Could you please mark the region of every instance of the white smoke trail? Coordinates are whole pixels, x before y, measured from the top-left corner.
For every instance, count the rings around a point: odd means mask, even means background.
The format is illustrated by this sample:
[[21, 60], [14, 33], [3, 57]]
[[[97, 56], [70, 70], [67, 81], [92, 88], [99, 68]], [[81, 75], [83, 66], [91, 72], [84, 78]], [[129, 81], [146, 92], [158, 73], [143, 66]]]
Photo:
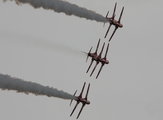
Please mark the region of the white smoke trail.
[[[22, 3], [27, 3], [34, 7], [34, 8], [38, 8], [43, 7], [41, 8], [47, 9], [54, 10], [54, 11], [59, 13], [62, 12], [66, 14], [67, 15], [74, 15], [79, 17], [84, 18], [91, 20], [94, 20], [98, 22], [108, 22], [108, 20], [106, 18], [99, 14], [93, 11], [89, 10], [86, 9], [78, 6], [74, 4], [72, 4], [66, 1], [58, 0], [15, 0], [15, 1], [19, 6]], [[4, 2], [8, 0], [3, 0]], [[13, 0], [9, 0], [11, 1]]]
[[64, 99], [74, 99], [74, 96], [67, 93], [63, 91], [60, 91], [51, 87], [41, 85], [36, 83], [30, 82], [25, 81], [18, 78], [14, 78], [9, 76], [10, 75], [6, 75], [0, 74], [0, 89], [5, 90], [14, 90], [18, 92], [21, 92], [27, 94], [31, 93], [37, 95], [45, 95], [49, 97], [56, 97]]

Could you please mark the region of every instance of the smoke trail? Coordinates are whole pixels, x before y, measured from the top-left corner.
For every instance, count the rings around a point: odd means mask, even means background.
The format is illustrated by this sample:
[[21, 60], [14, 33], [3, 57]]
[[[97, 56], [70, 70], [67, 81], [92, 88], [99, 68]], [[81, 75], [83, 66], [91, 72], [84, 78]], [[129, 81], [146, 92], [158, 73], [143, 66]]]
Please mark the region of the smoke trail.
[[0, 41], [4, 40], [2, 41], [6, 40], [4, 41], [8, 42], [6, 41], [10, 42], [12, 41], [30, 45], [35, 45], [35, 46], [44, 48], [54, 50], [63, 54], [63, 53], [70, 54], [76, 57], [85, 57], [83, 53], [84, 52], [79, 49], [73, 46], [68, 45], [60, 42], [58, 42], [54, 40], [53, 42], [49, 41], [47, 41], [43, 38], [36, 37], [32, 36], [31, 38], [31, 35], [27, 35], [22, 33], [21, 34], [14, 31], [11, 31], [7, 30], [7, 31], [2, 28], [0, 28], [0, 36], [6, 39], [0, 39], [2, 40]]
[[18, 92], [22, 92], [26, 94], [33, 93], [31, 94], [40, 95], [45, 95], [49, 97], [56, 97], [64, 99], [73, 99], [75, 98], [71, 95], [63, 91], [60, 91], [51, 87], [41, 85], [36, 83], [30, 82], [25, 81], [20, 79], [11, 77], [8, 75], [6, 75], [0, 74], [0, 89], [5, 90], [14, 90]]
[[[22, 3], [27, 3], [34, 7], [35, 8], [39, 8], [41, 7], [45, 9], [49, 9], [54, 10], [54, 11], [59, 13], [62, 12], [66, 14], [67, 15], [74, 15], [79, 17], [84, 18], [91, 20], [94, 20], [98, 22], [108, 22], [108, 20], [106, 20], [106, 18], [99, 14], [93, 11], [89, 10], [86, 9], [78, 6], [74, 4], [72, 4], [66, 1], [58, 0], [15, 0], [16, 4], [20, 5]], [[3, 0], [4, 2], [8, 0]], [[11, 1], [13, 0], [9, 0]]]

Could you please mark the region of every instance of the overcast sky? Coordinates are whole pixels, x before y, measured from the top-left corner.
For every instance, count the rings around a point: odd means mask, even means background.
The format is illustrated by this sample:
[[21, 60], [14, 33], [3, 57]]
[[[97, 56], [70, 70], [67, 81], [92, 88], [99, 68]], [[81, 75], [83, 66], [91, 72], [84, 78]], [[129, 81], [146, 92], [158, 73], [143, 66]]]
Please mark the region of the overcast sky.
[[[111, 16], [114, 6], [117, 1], [116, 18], [117, 20], [123, 6], [125, 7], [121, 22], [125, 26], [117, 30], [110, 43], [109, 52], [107, 57], [110, 63], [104, 66], [98, 79], [95, 78], [100, 66], [97, 67], [92, 77], [89, 77], [90, 71], [86, 75], [86, 71], [90, 63], [90, 59], [86, 64], [86, 55], [80, 51], [88, 52], [91, 46], [95, 48], [99, 38], [101, 38], [100, 49], [102, 46], [103, 42], [108, 42], [111, 30], [105, 40], [104, 37], [109, 24], [105, 24], [103, 28], [103, 23], [77, 17], [73, 15], [69, 16], [62, 13], [57, 13], [51, 10], [46, 10], [42, 8], [36, 9], [27, 4], [18, 5], [13, 1], [8, 1], [4, 3], [0, 0], [0, 13], [1, 17], [0, 22], [0, 73], [9, 75], [28, 81], [34, 82], [62, 90], [72, 94], [78, 89], [77, 96], [79, 93], [85, 81], [87, 86], [90, 82], [90, 91], [88, 97], [91, 104], [84, 107], [79, 119], [104, 120], [163, 120], [163, 97], [162, 93], [163, 89], [163, 78], [162, 74], [163, 68], [163, 57], [162, 53], [163, 49], [163, 37], [162, 33], [163, 27], [162, 23], [163, 17], [163, 1], [159, 0], [154, 1], [150, 0], [137, 1], [131, 0], [117, 0], [119, 1], [109, 0], [84, 0], [80, 1], [72, 0], [65, 0], [69, 2], [96, 12], [105, 16], [109, 9]], [[18, 93], [14, 91], [6, 91], [0, 90], [1, 101], [0, 106], [1, 119], [6, 120], [37, 120], [52, 120], [56, 119], [61, 120], [75, 120], [81, 105], [80, 103], [71, 118], [69, 116], [76, 102], [69, 106], [70, 101], [53, 97], [37, 96], [30, 94]], [[91, 69], [95, 66], [93, 65]]]

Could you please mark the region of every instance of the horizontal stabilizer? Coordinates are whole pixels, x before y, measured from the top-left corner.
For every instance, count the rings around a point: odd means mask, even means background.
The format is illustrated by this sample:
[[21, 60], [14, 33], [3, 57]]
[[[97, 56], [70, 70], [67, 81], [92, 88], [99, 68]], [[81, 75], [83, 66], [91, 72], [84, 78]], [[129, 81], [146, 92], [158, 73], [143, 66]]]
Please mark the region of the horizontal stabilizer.
[[[73, 99], [71, 99], [70, 106], [71, 106]], [[73, 96], [75, 96], [75, 95], [77, 91], [78, 90], [76, 90]]]

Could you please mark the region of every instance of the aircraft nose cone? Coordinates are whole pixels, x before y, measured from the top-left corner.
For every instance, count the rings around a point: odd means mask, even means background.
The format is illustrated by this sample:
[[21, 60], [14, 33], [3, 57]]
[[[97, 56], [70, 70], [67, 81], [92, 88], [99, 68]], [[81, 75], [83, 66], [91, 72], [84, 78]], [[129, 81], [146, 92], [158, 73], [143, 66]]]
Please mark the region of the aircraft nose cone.
[[109, 61], [107, 60], [106, 64], [109, 64]]

